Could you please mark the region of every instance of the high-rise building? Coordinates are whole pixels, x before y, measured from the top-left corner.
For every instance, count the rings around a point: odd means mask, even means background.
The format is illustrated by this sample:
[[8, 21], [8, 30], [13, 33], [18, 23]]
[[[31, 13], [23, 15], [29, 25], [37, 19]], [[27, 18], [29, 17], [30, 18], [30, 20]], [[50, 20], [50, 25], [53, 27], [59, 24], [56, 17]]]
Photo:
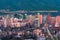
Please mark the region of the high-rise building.
[[7, 18], [4, 18], [3, 21], [4, 23], [4, 27], [7, 27]]
[[50, 24], [52, 19], [51, 15], [47, 15], [47, 16], [46, 20], [47, 18], [46, 22]]
[[4, 17], [0, 16], [0, 26], [4, 25], [3, 24], [3, 18]]
[[56, 23], [60, 23], [60, 16], [56, 16]]
[[39, 20], [40, 24], [42, 24], [42, 16], [43, 15], [39, 14], [37, 15]]
[[29, 20], [32, 20], [32, 15], [28, 15], [26, 18]]
[[51, 23], [53, 26], [56, 22], [55, 18], [56, 19], [57, 18], [53, 17], [52, 16]]
[[42, 22], [45, 23], [46, 21], [47, 15], [42, 15], [43, 17], [42, 18]]
[[12, 27], [14, 27], [13, 20], [15, 19], [13, 18], [14, 17], [10, 18], [11, 26]]

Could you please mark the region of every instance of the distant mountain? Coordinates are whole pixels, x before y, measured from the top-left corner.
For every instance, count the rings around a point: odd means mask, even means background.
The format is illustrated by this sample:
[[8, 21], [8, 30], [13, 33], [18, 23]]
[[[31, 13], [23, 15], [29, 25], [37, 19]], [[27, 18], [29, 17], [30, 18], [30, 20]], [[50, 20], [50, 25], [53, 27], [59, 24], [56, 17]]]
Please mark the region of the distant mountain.
[[60, 0], [0, 0], [0, 9], [4, 9], [15, 10], [59, 10], [60, 12]]

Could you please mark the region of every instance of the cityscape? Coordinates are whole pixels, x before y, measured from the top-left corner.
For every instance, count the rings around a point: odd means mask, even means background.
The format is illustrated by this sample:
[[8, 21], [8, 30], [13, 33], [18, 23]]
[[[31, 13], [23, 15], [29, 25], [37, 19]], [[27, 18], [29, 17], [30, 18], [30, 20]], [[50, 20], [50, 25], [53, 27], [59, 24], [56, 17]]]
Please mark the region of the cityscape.
[[60, 40], [60, 0], [0, 0], [0, 40]]
[[[5, 13], [6, 15], [2, 15], [0, 16], [0, 37], [1, 39], [0, 40], [60, 40], [60, 15], [53, 16], [51, 15], [51, 12], [46, 12], [47, 14], [42, 14], [41, 10], [41, 11], [33, 14], [33, 13], [32, 14], [27, 14], [27, 13], [13, 13], [13, 14], [9, 13], [7, 14]], [[41, 12], [41, 13], [40, 13]]]

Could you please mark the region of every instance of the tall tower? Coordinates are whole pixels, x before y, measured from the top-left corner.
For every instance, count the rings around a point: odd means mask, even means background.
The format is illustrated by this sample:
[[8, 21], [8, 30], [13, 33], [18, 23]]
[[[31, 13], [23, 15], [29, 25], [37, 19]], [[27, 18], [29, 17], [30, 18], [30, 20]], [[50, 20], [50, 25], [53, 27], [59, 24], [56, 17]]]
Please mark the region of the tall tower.
[[36, 14], [38, 15], [38, 27], [40, 27], [40, 19], [39, 21], [40, 17], [40, 13]]

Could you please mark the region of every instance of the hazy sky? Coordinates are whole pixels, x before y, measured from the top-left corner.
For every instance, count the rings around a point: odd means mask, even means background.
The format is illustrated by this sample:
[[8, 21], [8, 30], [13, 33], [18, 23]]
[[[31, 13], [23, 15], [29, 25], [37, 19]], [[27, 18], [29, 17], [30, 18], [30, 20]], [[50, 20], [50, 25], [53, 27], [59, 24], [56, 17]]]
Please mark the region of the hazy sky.
[[0, 0], [0, 9], [4, 9], [15, 10], [60, 10], [60, 0]]

